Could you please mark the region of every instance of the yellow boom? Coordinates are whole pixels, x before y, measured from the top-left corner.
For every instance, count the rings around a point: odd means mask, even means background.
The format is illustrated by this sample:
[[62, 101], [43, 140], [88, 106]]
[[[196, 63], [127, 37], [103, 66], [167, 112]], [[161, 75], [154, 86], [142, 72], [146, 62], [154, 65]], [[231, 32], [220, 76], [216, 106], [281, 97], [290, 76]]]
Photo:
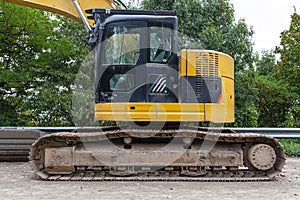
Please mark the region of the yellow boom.
[[[77, 21], [81, 23], [83, 22], [78, 11], [77, 10], [74, 4], [74, 0], [4, 0], [4, 1], [13, 3], [29, 7], [43, 10], [59, 14], [68, 17]], [[115, 1], [111, 0], [77, 0], [77, 1], [80, 7], [83, 11], [93, 8], [105, 8], [116, 9], [120, 8], [120, 4], [119, 6]], [[87, 15], [84, 13], [85, 18], [88, 22], [91, 26], [93, 22], [91, 20], [87, 20]]]

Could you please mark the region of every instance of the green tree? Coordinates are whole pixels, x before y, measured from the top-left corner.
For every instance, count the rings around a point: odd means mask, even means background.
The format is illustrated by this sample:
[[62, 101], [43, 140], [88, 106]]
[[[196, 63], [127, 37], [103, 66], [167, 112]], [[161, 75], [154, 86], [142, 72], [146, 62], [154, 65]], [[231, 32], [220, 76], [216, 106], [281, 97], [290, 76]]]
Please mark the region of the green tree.
[[73, 124], [71, 112], [71, 87], [81, 62], [85, 54], [88, 49], [85, 40], [83, 29], [79, 24], [68, 19], [41, 11], [7, 3], [5, 2], [0, 2], [0, 9], [2, 13], [0, 17], [0, 94], [1, 106], [0, 125], [46, 126], [60, 126]]
[[281, 80], [285, 81], [287, 90], [295, 95], [289, 109], [288, 115], [286, 118], [286, 126], [300, 127], [300, 104], [299, 100], [300, 94], [299, 87], [300, 89], [300, 81], [299, 83], [300, 77], [300, 15], [295, 12], [291, 16], [291, 21], [289, 29], [281, 33], [281, 39], [280, 46], [276, 47], [275, 52], [276, 53], [280, 54], [280, 59], [278, 63], [275, 68], [274, 73], [277, 80]]
[[258, 100], [257, 104], [256, 104], [259, 116], [258, 121], [258, 126], [263, 127], [285, 127], [287, 121], [290, 117], [291, 108], [294, 107], [294, 100], [295, 94], [291, 92], [287, 89], [288, 85], [283, 81], [277, 81], [274, 77], [270, 76], [256, 76], [256, 86], [258, 93]]
[[258, 54], [256, 63], [255, 61], [256, 69], [257, 74], [262, 76], [271, 75], [273, 72], [274, 68], [276, 64], [276, 58], [273, 50], [263, 50], [261, 53], [260, 59]]
[[[299, 40], [291, 37], [296, 35], [292, 33], [299, 31], [299, 27], [295, 30], [295, 23], [297, 20], [295, 13], [292, 17], [291, 29], [282, 33], [282, 37], [281, 46], [276, 48], [276, 52], [278, 53], [282, 52], [280, 61], [276, 65], [276, 59], [273, 51], [263, 51], [261, 56], [256, 63], [256, 78], [255, 84], [258, 94], [258, 100], [256, 105], [259, 115], [258, 124], [259, 126], [274, 127], [294, 127], [299, 125], [299, 93], [297, 89], [298, 80], [295, 80], [299, 74], [297, 70], [299, 67], [299, 61], [292, 56], [299, 56], [299, 50], [300, 45]], [[295, 49], [298, 53], [294, 53]], [[298, 19], [298, 25], [299, 23], [299, 17]], [[292, 34], [288, 33], [291, 31]]]
[[289, 30], [283, 31], [281, 34], [281, 39], [280, 46], [276, 47], [275, 53], [280, 54], [280, 60], [276, 67], [276, 78], [285, 80], [288, 82], [291, 89], [299, 94], [300, 82], [299, 83], [300, 77], [300, 14], [294, 13], [291, 17], [291, 21], [290, 25]]
[[235, 74], [235, 91], [236, 95], [235, 102], [235, 117], [236, 117], [235, 121], [234, 126], [239, 127], [257, 127], [258, 125], [258, 113], [256, 105], [258, 100], [258, 94], [257, 90], [255, 86], [255, 75], [253, 71], [251, 70], [245, 70], [243, 71], [239, 71], [241, 72]]

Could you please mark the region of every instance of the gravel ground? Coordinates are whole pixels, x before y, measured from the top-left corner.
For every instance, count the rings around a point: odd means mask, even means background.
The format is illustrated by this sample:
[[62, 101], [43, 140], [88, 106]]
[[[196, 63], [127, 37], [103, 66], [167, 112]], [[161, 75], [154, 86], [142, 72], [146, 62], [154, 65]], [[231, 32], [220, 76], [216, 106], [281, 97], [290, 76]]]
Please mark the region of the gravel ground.
[[259, 199], [284, 199], [288, 200], [292, 199], [296, 199], [300, 200], [300, 158], [288, 158], [287, 163], [281, 175], [271, 182], [180, 182], [53, 182], [37, 180], [33, 174], [28, 163], [0, 163], [0, 199], [54, 199], [144, 199], [219, 199], [225, 200], [230, 199], [244, 199], [248, 200]]

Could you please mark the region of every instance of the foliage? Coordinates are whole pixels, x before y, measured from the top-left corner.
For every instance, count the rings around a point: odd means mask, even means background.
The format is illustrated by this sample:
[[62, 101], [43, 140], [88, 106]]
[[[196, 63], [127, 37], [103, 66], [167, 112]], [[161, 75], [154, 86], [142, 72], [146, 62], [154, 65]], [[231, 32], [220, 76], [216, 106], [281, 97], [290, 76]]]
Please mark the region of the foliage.
[[140, 3], [143, 1], [141, 0], [126, 0], [125, 3], [128, 9], [134, 9], [132, 10], [136, 9], [139, 9], [140, 5]]
[[73, 82], [86, 48], [81, 25], [62, 17], [37, 10], [1, 2], [0, 7], [2, 14], [0, 17], [0, 40], [1, 44], [0, 49], [0, 91], [1, 109], [0, 122], [2, 126], [68, 126], [73, 125], [71, 111], [71, 86]]
[[283, 146], [287, 155], [292, 156], [300, 156], [300, 139], [281, 139], [279, 140], [280, 142]]
[[256, 71], [257, 75], [261, 76], [265, 76], [270, 75], [272, 74], [276, 63], [276, 58], [273, 50], [264, 50], [261, 52], [261, 56], [259, 59], [259, 55], [255, 55], [257, 56], [257, 60], [255, 63], [256, 67]]
[[300, 15], [295, 13], [290, 17], [292, 18], [289, 30], [283, 31], [281, 34], [281, 39], [280, 46], [276, 47], [275, 53], [280, 54], [280, 60], [276, 68], [276, 76], [278, 79], [282, 79], [287, 81], [292, 89], [300, 94], [298, 88], [300, 88], [300, 81], [299, 83], [300, 77]]
[[73, 85], [72, 104], [72, 114], [75, 125], [79, 127], [86, 126], [92, 126], [97, 124], [94, 119], [95, 119], [94, 114], [94, 95], [95, 75], [94, 77], [95, 71], [95, 65], [94, 52], [90, 52], [82, 62], [77, 74]]
[[299, 124], [299, 122], [295, 116], [299, 111], [299, 101], [298, 103], [299, 96], [290, 86], [290, 85], [285, 79], [279, 78], [277, 74], [275, 54], [271, 51], [263, 51], [260, 59], [256, 63], [256, 68], [255, 87], [258, 93], [258, 100], [256, 105], [259, 114], [258, 125], [262, 127], [297, 127]]
[[258, 93], [259, 100], [257, 103], [257, 108], [259, 112], [258, 126], [263, 127], [285, 127], [288, 114], [290, 110], [294, 105], [293, 105], [295, 94], [287, 90], [288, 85], [282, 81], [278, 81], [271, 76], [257, 76], [256, 79], [256, 86]]
[[290, 106], [288, 115], [286, 118], [286, 122], [288, 126], [296, 127], [300, 127], [300, 104], [299, 100], [300, 94], [300, 81], [299, 83], [300, 77], [300, 14], [294, 13], [291, 17], [291, 23], [289, 29], [281, 33], [281, 39], [280, 46], [276, 47], [275, 53], [280, 54], [280, 60], [276, 66], [274, 70], [274, 75], [277, 80], [283, 80], [287, 85], [286, 90], [294, 93], [294, 98], [292, 102], [291, 101], [292, 106]]
[[277, 64], [274, 51], [263, 51], [261, 58], [257, 58], [256, 67], [255, 87], [256, 87], [258, 94], [257, 108], [259, 115], [259, 126], [274, 127], [299, 127], [300, 123], [299, 118], [300, 107], [299, 106], [299, 90], [297, 89], [300, 85], [298, 85], [298, 79], [300, 75], [299, 70], [299, 66], [300, 42], [299, 38], [300, 24], [299, 15], [293, 13], [290, 29], [281, 33], [281, 45], [276, 48], [275, 52], [280, 54], [280, 60]]
[[255, 74], [252, 72], [254, 71], [246, 70], [244, 72], [236, 73], [235, 84], [235, 91], [236, 95], [235, 102], [236, 107], [235, 114], [236, 118], [235, 121], [234, 126], [239, 127], [257, 127], [258, 123], [258, 112], [256, 106], [256, 104], [258, 100], [257, 96], [257, 91], [255, 87]]

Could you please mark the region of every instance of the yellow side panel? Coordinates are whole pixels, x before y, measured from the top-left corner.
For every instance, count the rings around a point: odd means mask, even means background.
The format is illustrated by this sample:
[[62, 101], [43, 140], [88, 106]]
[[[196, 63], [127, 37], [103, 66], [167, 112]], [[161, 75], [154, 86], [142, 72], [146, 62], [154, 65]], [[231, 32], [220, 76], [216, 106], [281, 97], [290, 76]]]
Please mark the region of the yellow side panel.
[[227, 77], [233, 79], [234, 79], [234, 62], [233, 58], [225, 54], [221, 54], [220, 52], [219, 56], [219, 60], [220, 66], [219, 70], [222, 77]]
[[235, 118], [234, 114], [235, 108], [235, 102], [234, 85], [234, 80], [226, 78], [222, 78], [223, 83], [224, 87], [223, 88], [225, 91], [226, 96], [223, 97], [226, 98], [225, 103], [226, 121], [229, 122], [234, 122]]
[[[217, 123], [234, 122], [234, 108], [230, 107], [226, 107], [224, 106], [231, 103], [227, 102], [229, 103], [211, 104], [181, 104], [177, 103], [169, 104], [145, 103], [144, 106], [142, 103], [134, 104], [129, 103], [107, 104], [95, 104], [95, 115], [97, 120], [118, 121], [141, 121], [164, 122], [213, 122]], [[234, 106], [233, 101], [230, 106]], [[130, 109], [130, 107], [135, 107], [135, 109]]]
[[[224, 105], [225, 118], [224, 122], [234, 122], [235, 119], [234, 114], [235, 107], [234, 80], [234, 62], [233, 58], [223, 53], [219, 53], [219, 72], [222, 78], [222, 97], [221, 101], [225, 106]], [[215, 113], [213, 109], [211, 114], [213, 118], [214, 113]]]
[[235, 108], [234, 101], [234, 80], [227, 78], [222, 77], [222, 97], [219, 104], [217, 103], [209, 103], [205, 104], [206, 112], [206, 119], [205, 121], [220, 123], [229, 123], [234, 122], [235, 119], [234, 114], [234, 106]]
[[171, 104], [156, 104], [157, 108], [157, 116], [156, 120], [159, 121], [165, 121], [172, 122], [177, 121], [175, 122], [186, 121], [204, 121], [205, 115], [204, 109], [204, 105], [202, 104], [185, 104], [173, 103]]
[[[43, 10], [59, 14], [68, 17], [77, 21], [81, 23], [81, 20], [75, 7], [73, 4], [73, 0], [3, 0], [5, 1], [18, 4], [29, 7]], [[111, 0], [77, 0], [80, 5], [80, 6], [83, 11], [94, 8], [118, 8], [116, 4]], [[89, 22], [91, 26], [93, 22], [93, 21], [90, 20]]]
[[[130, 104], [132, 105], [125, 106], [125, 111], [123, 114], [126, 120], [131, 120], [129, 119], [136, 120], [145, 120], [150, 121], [155, 120], [156, 116], [155, 110], [156, 111], [155, 105], [149, 104], [142, 104], [134, 105]], [[112, 108], [114, 109], [114, 105]], [[114, 113], [114, 110], [113, 111]]]
[[222, 123], [226, 121], [226, 117], [225, 108], [224, 104], [206, 104], [206, 121], [218, 123]]
[[205, 121], [205, 113], [204, 104], [190, 104], [168, 103], [113, 103], [107, 103], [103, 104], [95, 104], [95, 115], [97, 120], [120, 121], [164, 121], [168, 122], [193, 121]]

